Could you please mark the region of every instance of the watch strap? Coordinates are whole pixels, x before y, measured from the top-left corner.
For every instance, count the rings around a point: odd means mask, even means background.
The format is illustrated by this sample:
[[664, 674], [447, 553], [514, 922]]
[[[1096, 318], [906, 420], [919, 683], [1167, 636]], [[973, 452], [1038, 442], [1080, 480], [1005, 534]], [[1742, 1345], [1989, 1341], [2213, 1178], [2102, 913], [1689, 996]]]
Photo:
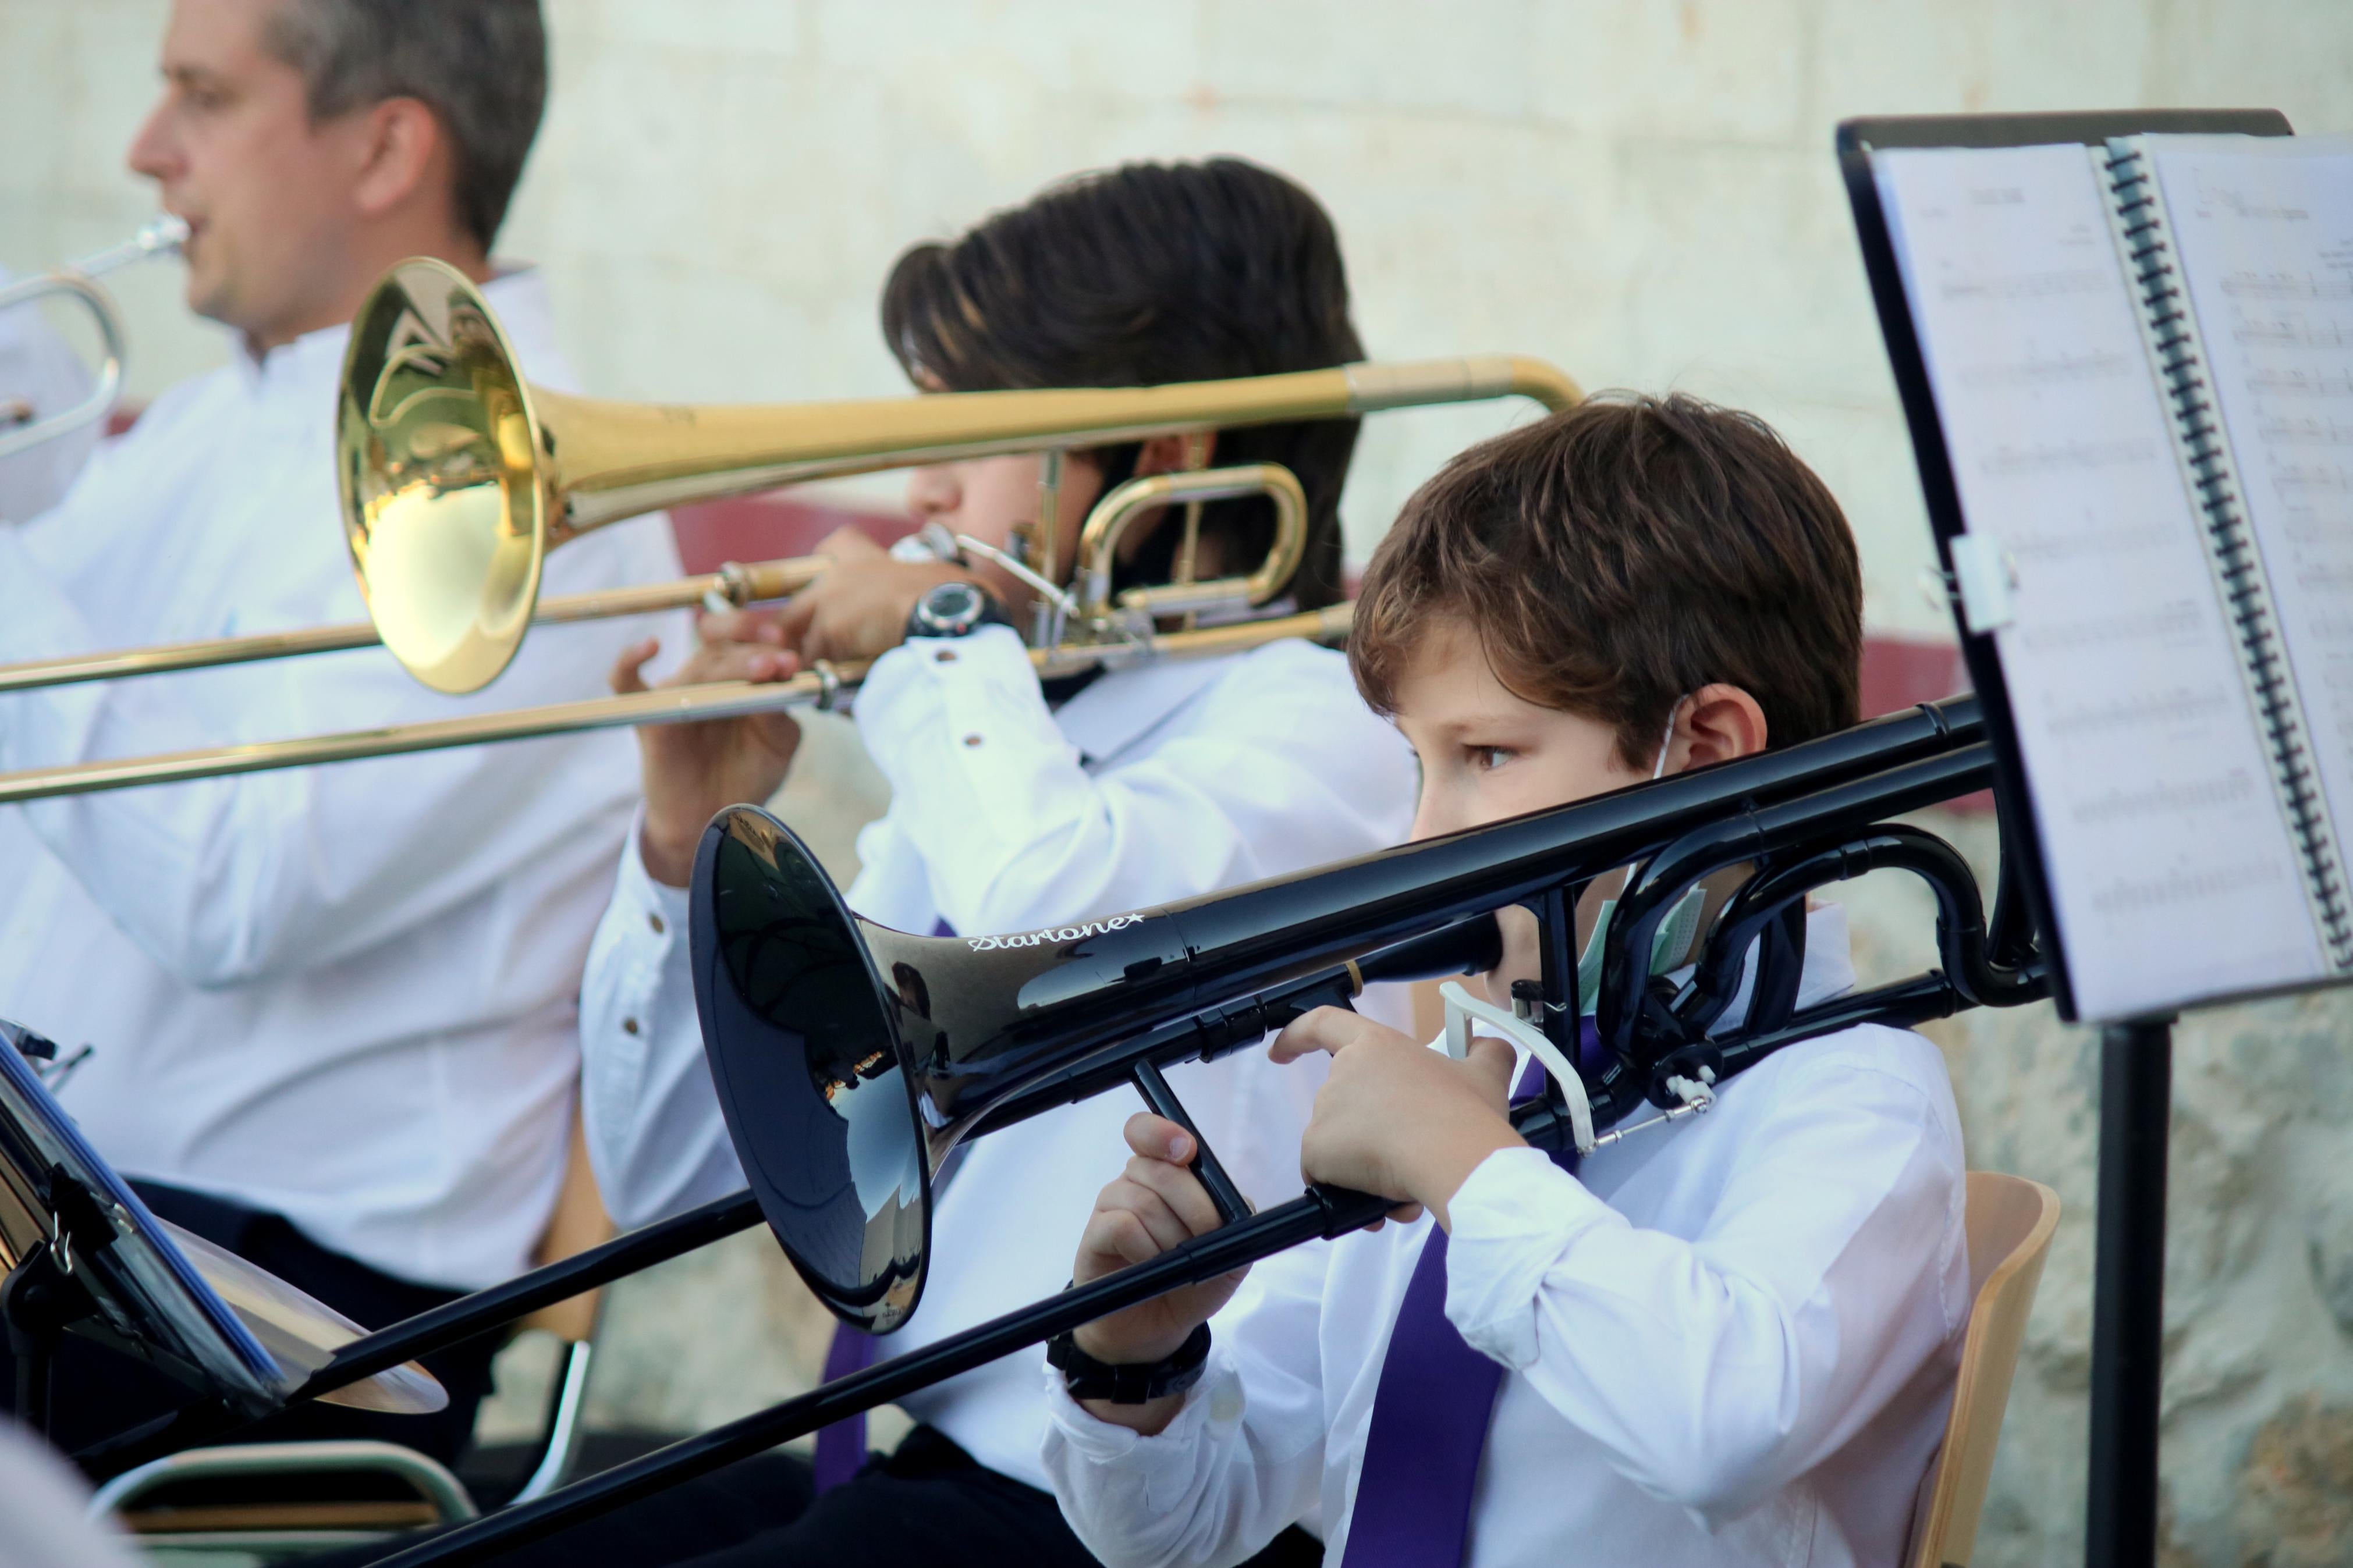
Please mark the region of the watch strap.
[[[989, 625], [1011, 626], [1011, 619], [993, 594], [967, 579], [953, 579], [931, 588], [913, 606], [903, 632], [904, 638], [961, 637]], [[955, 602], [953, 609], [940, 602], [945, 598]]]
[[1203, 1321], [1171, 1356], [1151, 1363], [1106, 1363], [1080, 1351], [1071, 1333], [1060, 1334], [1048, 1341], [1047, 1360], [1063, 1376], [1068, 1391], [1073, 1399], [1100, 1401], [1130, 1406], [1189, 1390], [1203, 1374], [1211, 1342], [1209, 1325]]

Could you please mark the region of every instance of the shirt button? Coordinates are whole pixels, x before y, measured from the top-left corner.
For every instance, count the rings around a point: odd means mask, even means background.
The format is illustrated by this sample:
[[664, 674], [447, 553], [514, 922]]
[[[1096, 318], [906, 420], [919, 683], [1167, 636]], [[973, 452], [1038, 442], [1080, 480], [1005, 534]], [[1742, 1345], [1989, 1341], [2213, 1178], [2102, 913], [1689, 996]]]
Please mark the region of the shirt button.
[[967, 747], [979, 747], [983, 742], [982, 736], [977, 733], [969, 733], [963, 738], [963, 743]]
[[640, 1026], [638, 1020], [633, 1017], [626, 1017], [622, 1023], [622, 1027], [625, 1033], [631, 1036], [637, 1036], [640, 1031]]
[[662, 934], [666, 930], [666, 923], [657, 912], [649, 915], [650, 928], [655, 934]]
[[935, 661], [943, 664], [955, 662], [957, 656], [954, 649], [943, 647], [934, 654]]

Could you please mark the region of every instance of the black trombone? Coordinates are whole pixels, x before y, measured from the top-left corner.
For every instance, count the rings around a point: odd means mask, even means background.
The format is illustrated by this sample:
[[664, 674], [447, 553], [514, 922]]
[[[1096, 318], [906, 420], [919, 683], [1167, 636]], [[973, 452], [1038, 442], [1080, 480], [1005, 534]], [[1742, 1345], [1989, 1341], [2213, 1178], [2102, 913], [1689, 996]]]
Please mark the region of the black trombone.
[[[915, 938], [858, 920], [790, 832], [755, 807], [731, 807], [707, 828], [696, 866], [692, 940], [698, 1001], [713, 1077], [751, 1189], [350, 1343], [294, 1394], [312, 1397], [765, 1219], [811, 1288], [842, 1318], [887, 1330], [915, 1310], [928, 1247], [932, 1173], [956, 1142], [1104, 1090], [1134, 1085], [1158, 1108], [1173, 1105], [1158, 1069], [1240, 1049], [1318, 1005], [1345, 1005], [1367, 984], [1489, 968], [1498, 945], [1493, 911], [1516, 903], [1535, 910], [1543, 933], [1543, 1001], [1528, 1014], [1574, 1054], [1574, 908], [1589, 881], [1620, 866], [1639, 867], [1606, 936], [1598, 1022], [1611, 1064], [1586, 1086], [1594, 1127], [1610, 1126], [1646, 1102], [1675, 1109], [1667, 1079], [1704, 1064], [1720, 1081], [1785, 1045], [1870, 1020], [1905, 1026], [1978, 1005], [2017, 1005], [2047, 994], [2021, 896], [2006, 868], [1990, 923], [1967, 863], [1941, 839], [1884, 819], [1986, 788], [1994, 770], [1974, 698], [1921, 707], [1796, 746], [1207, 899], [1008, 939]], [[1101, 1315], [1380, 1217], [1384, 1199], [1316, 1187], [1295, 1201], [1229, 1223], [1170, 1252], [386, 1557], [400, 1568], [479, 1561], [1023, 1349]], [[1924, 879], [1938, 903], [1938, 969], [1800, 1010], [1793, 1006], [1806, 893], [1875, 868], [1902, 868]], [[1704, 876], [1736, 863], [1753, 868], [1681, 985], [1646, 973], [1657, 921]], [[106, 1447], [141, 1457], [216, 1437], [241, 1421], [203, 1405]], [[1529, 1142], [1556, 1148], [1570, 1131], [1556, 1084], [1514, 1117]], [[1736, 1028], [1715, 1029], [1755, 948], [1751, 1009]]]

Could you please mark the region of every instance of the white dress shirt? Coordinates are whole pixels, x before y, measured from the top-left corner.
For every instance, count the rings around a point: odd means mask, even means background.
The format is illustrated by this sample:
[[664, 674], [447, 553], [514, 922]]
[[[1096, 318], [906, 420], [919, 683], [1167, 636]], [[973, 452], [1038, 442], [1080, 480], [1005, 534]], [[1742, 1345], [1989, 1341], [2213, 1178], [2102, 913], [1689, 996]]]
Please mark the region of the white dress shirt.
[[141, 1561], [113, 1518], [94, 1521], [87, 1516], [90, 1490], [86, 1481], [60, 1456], [12, 1420], [0, 1420], [0, 1497], [8, 1500], [5, 1514], [0, 1514], [0, 1568], [137, 1568]]
[[[1289, 640], [1229, 658], [1149, 665], [1107, 674], [1051, 711], [1016, 636], [992, 627], [960, 640], [913, 641], [879, 659], [856, 702], [860, 736], [892, 787], [891, 810], [859, 837], [861, 872], [847, 897], [858, 912], [892, 928], [929, 934], [942, 919], [965, 936], [1035, 929], [1158, 904], [1367, 852], [1399, 840], [1409, 829], [1416, 784], [1410, 752], [1392, 729], [1364, 708], [1340, 654]], [[687, 961], [685, 895], [649, 879], [632, 845], [591, 954], [583, 996], [584, 1084], [591, 1152], [607, 1201], [625, 1224], [639, 1224], [743, 1187], [706, 1068]], [[1134, 1095], [1106, 1094], [973, 1142], [938, 1202], [928, 1283], [915, 1318], [881, 1345], [886, 1355], [914, 1348], [1057, 1291], [1067, 1283], [1074, 1242], [1098, 1192], [1124, 1164], [1124, 1122], [1142, 1105]], [[1168, 1080], [1240, 1187], [1261, 1205], [1299, 1195], [1298, 1140], [1320, 1077], [1245, 1054], [1171, 1070]], [[1038, 1456], [1044, 1421], [1036, 1352], [1006, 1359], [906, 1400], [909, 1413], [942, 1430], [987, 1467], [1044, 1487]]]
[[[37, 308], [23, 306], [0, 310], [0, 405], [22, 400], [31, 406], [36, 421], [51, 416], [85, 400], [94, 384], [91, 372]], [[0, 458], [0, 522], [26, 520], [47, 510], [62, 497], [103, 433], [103, 417]], [[0, 268], [0, 289], [15, 281], [5, 268]], [[23, 427], [0, 425], [0, 437]]]
[[[478, 1288], [525, 1268], [558, 1191], [576, 1073], [575, 986], [638, 788], [632, 737], [610, 731], [64, 798], [0, 809], [0, 1013], [93, 1053], [60, 1096], [100, 1152], [125, 1171], [280, 1213], [322, 1244], [419, 1283]], [[337, 327], [176, 386], [97, 457], [59, 507], [26, 525], [0, 526], [0, 660], [364, 619], [339, 525], [332, 458], [333, 397], [347, 333]], [[433, 719], [597, 694], [617, 649], [650, 628], [633, 619], [535, 629], [512, 667], [485, 692], [458, 700], [425, 689], [379, 648], [0, 696], [0, 768], [14, 769]], [[664, 520], [651, 516], [598, 531], [549, 556], [544, 589], [555, 594], [656, 580], [679, 572]], [[486, 289], [533, 379], [565, 385], [537, 276], [503, 276]]]
[[[1477, 1167], [1450, 1204], [1446, 1315], [1469, 1343], [1508, 1368], [1482, 1454], [1464, 1561], [1476, 1568], [1562, 1563], [1888, 1565], [1899, 1561], [1920, 1484], [1941, 1436], [1968, 1305], [1961, 1138], [1947, 1074], [1936, 1050], [1917, 1034], [1868, 1025], [1787, 1047], [1725, 1083], [1712, 1111], [1597, 1151], [1572, 1177], [1537, 1150], [1499, 1151]], [[1320, 1517], [1328, 1526], [1326, 1562], [1342, 1562], [1382, 1359], [1431, 1220], [1303, 1246], [1258, 1265], [1218, 1325], [1210, 1369], [1169, 1427], [1151, 1438], [1092, 1417], [1050, 1379], [1046, 1464], [1067, 1516], [1088, 1548], [1112, 1565], [1240, 1563], [1295, 1519]], [[1812, 914], [1801, 1002], [1809, 1004], [1852, 985], [1841, 910]]]

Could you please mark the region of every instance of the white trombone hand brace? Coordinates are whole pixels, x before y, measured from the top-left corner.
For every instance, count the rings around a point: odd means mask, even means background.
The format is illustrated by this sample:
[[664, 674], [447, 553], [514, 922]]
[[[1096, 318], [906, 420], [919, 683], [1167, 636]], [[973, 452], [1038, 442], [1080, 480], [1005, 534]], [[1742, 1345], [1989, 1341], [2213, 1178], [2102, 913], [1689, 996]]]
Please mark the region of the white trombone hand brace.
[[1467, 1058], [1473, 1019], [1533, 1053], [1560, 1086], [1571, 1121], [1575, 1144], [1580, 1157], [1598, 1147], [1590, 1106], [1581, 1077], [1538, 1026], [1518, 1016], [1509, 1009], [1472, 997], [1459, 982], [1448, 981], [1439, 988], [1445, 1007], [1445, 1047], [1448, 1056], [1458, 1060]]

